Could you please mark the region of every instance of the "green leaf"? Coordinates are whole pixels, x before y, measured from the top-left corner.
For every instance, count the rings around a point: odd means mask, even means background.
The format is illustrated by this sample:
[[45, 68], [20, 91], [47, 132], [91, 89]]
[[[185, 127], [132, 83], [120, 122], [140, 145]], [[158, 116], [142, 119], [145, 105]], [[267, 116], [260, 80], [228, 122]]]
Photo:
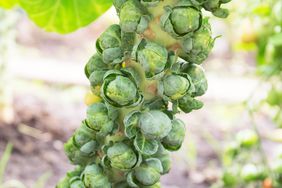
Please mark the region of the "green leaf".
[[6, 168], [6, 167], [9, 161], [12, 151], [13, 147], [12, 144], [9, 143], [6, 147], [2, 155], [1, 154], [0, 165], [0, 186], [3, 182], [4, 175]]
[[81, 1], [77, 0], [20, 0], [20, 4], [22, 8], [26, 11], [31, 20], [35, 22], [35, 24], [49, 32], [55, 32], [63, 34], [72, 32], [91, 23], [106, 11], [112, 4], [112, 0], [85, 0]]
[[134, 145], [136, 150], [140, 152], [140, 153], [144, 155], [149, 155], [147, 156], [155, 154], [158, 150], [158, 142], [155, 140], [149, 140], [144, 137], [141, 133], [138, 133], [135, 138], [134, 141]]
[[0, 3], [0, 7], [6, 9], [10, 9], [14, 7], [15, 5], [19, 3], [19, 0], [1, 0]]

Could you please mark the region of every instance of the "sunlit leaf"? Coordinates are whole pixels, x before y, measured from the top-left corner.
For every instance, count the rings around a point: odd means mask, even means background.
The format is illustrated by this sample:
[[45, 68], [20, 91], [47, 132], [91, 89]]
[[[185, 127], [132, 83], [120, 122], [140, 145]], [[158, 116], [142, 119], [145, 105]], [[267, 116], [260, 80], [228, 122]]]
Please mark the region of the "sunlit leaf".
[[19, 0], [0, 0], [0, 7], [6, 9], [10, 9], [14, 7], [15, 5], [19, 3]]
[[105, 12], [112, 4], [112, 0], [63, 0], [20, 0], [20, 5], [26, 12], [32, 21], [33, 21], [40, 27], [50, 32], [56, 32], [64, 34], [65, 33], [69, 33], [89, 24], [92, 22]]

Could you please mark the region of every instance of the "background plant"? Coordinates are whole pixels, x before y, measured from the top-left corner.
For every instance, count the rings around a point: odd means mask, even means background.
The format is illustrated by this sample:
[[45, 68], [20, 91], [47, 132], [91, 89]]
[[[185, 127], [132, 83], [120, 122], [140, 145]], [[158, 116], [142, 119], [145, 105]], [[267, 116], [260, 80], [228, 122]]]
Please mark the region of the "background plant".
[[[239, 11], [243, 24], [242, 31], [235, 47], [237, 49], [255, 53], [256, 59], [256, 74], [260, 77], [260, 81], [255, 89], [251, 94], [244, 102], [244, 107], [248, 112], [251, 123], [250, 127], [237, 133], [233, 141], [227, 144], [224, 152], [222, 158], [224, 169], [222, 179], [215, 187], [219, 186], [232, 187], [281, 187], [281, 151], [275, 152], [274, 156], [268, 154], [263, 147], [263, 140], [269, 140], [281, 142], [281, 135], [279, 129], [281, 126], [281, 89], [281, 81], [282, 75], [281, 62], [282, 58], [281, 53], [281, 28], [282, 24], [281, 15], [282, 5], [280, 1], [273, 0], [255, 1], [245, 2], [246, 9]], [[271, 117], [277, 126], [271, 133], [263, 134], [256, 122], [256, 114], [260, 113], [265, 110], [267, 115]], [[266, 85], [268, 89], [263, 97], [258, 97], [258, 92], [262, 90]], [[244, 3], [240, 3], [240, 7]]]

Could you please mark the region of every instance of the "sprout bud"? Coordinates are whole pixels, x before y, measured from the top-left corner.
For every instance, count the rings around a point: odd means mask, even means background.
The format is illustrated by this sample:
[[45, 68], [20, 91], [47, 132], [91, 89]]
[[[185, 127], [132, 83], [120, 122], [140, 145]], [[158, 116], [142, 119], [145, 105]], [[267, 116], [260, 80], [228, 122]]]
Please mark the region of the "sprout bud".
[[187, 64], [189, 63], [185, 64], [184, 65], [182, 68], [182, 72], [187, 73], [190, 77], [194, 86], [195, 86], [195, 91], [192, 93], [194, 97], [198, 96], [202, 96], [207, 91], [208, 87], [208, 85], [204, 70], [202, 67], [196, 64]]
[[164, 31], [168, 32], [170, 35], [177, 39], [182, 39], [190, 36], [201, 27], [202, 17], [201, 11], [196, 7], [191, 4], [192, 3], [182, 1], [179, 5], [177, 5], [174, 7], [165, 7], [165, 13], [161, 18], [161, 25]]
[[182, 46], [183, 51], [180, 53], [180, 57], [181, 57], [191, 63], [200, 64], [205, 60], [207, 59], [208, 55], [213, 47], [214, 43], [214, 39], [212, 37], [211, 32], [211, 28], [208, 19], [204, 19], [203, 22], [202, 27], [191, 36], [193, 37], [182, 41]]
[[113, 25], [112, 25], [100, 36], [96, 43], [96, 48], [98, 53], [103, 57], [103, 61], [108, 64], [114, 64], [121, 63], [123, 60], [123, 51], [121, 48], [121, 33], [120, 26], [115, 24]]
[[163, 139], [162, 143], [165, 148], [169, 150], [174, 151], [178, 150], [181, 146], [185, 136], [185, 126], [184, 122], [178, 119], [172, 121], [172, 128], [168, 135]]
[[124, 74], [121, 72], [110, 71], [105, 75], [104, 80], [104, 82], [102, 86], [102, 97], [110, 104], [114, 106], [120, 107], [129, 106], [134, 106], [138, 104], [142, 101], [142, 97], [139, 93], [137, 86], [133, 78], [129, 75]]
[[168, 61], [168, 53], [166, 49], [162, 46], [156, 43], [147, 41], [146, 40], [142, 40], [134, 47], [132, 57], [133, 55], [133, 59], [140, 63], [144, 70], [147, 78], [150, 78], [164, 71]]
[[103, 125], [110, 121], [109, 117], [108, 116], [108, 111], [106, 105], [102, 103], [96, 103], [88, 107], [87, 112], [87, 119], [86, 121], [89, 127], [94, 130], [96, 131], [100, 131]]
[[200, 101], [188, 95], [186, 95], [183, 97], [179, 100], [178, 101], [179, 103], [179, 107], [183, 112], [188, 113], [194, 110], [197, 110], [202, 108], [203, 107], [203, 103]]
[[100, 55], [96, 54], [95, 55], [91, 57], [91, 58], [88, 62], [85, 67], [85, 76], [86, 74], [87, 78], [89, 78], [91, 74], [95, 71], [100, 70], [104, 70], [108, 69], [108, 65], [104, 63]]
[[106, 175], [103, 173], [102, 168], [95, 164], [91, 164], [93, 165], [86, 166], [86, 167], [82, 174], [82, 178], [85, 186], [91, 188], [111, 188], [111, 184], [108, 179]]
[[147, 138], [150, 139], [161, 139], [168, 135], [172, 127], [171, 121], [168, 116], [164, 113], [160, 111], [154, 110], [150, 111], [149, 111], [142, 114], [140, 118], [139, 126], [143, 135]]
[[190, 87], [190, 81], [187, 76], [189, 75], [170, 74], [170, 75], [165, 76], [159, 85], [159, 91], [157, 92], [162, 92], [161, 96], [162, 94], [172, 100], [177, 100], [181, 98], [187, 94]]
[[125, 144], [120, 142], [121, 143], [116, 143], [111, 147], [107, 150], [107, 156], [111, 163], [111, 166], [118, 169], [123, 170], [129, 170], [133, 168], [137, 162], [137, 157], [135, 153], [130, 147]]
[[123, 32], [130, 33], [134, 32], [141, 33], [145, 31], [145, 30], [148, 26], [150, 18], [146, 12], [146, 10], [144, 6], [137, 0], [129, 0], [125, 2], [121, 5], [119, 17], [120, 17], [120, 23], [121, 29]]

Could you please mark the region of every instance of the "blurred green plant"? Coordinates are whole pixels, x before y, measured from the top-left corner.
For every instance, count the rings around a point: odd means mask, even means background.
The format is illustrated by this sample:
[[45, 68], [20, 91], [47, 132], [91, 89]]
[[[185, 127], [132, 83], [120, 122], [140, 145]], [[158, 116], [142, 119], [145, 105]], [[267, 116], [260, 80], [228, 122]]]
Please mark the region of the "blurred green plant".
[[[255, 120], [255, 114], [259, 112], [267, 105], [268, 111], [275, 111], [273, 119], [278, 128], [282, 128], [281, 120], [282, 112], [282, 53], [282, 2], [279, 0], [264, 0], [260, 1], [236, 2], [241, 5], [245, 3], [245, 8], [238, 10], [241, 14], [237, 19], [244, 18], [244, 22], [248, 24], [247, 29], [242, 34], [239, 43], [240, 50], [251, 51], [256, 51], [257, 69], [257, 74], [260, 78], [260, 82], [253, 92], [244, 102], [244, 106], [249, 115], [252, 126], [237, 133], [233, 141], [227, 144], [223, 153], [222, 160], [224, 168], [222, 178], [214, 187], [251, 187], [278, 188], [282, 187], [282, 170], [281, 172], [282, 162], [281, 153], [277, 152], [275, 156], [269, 156], [265, 151], [262, 145], [263, 141], [266, 137], [274, 141], [281, 141], [277, 138], [282, 138], [281, 131], [274, 131], [276, 134], [262, 136], [261, 132]], [[266, 97], [259, 100], [253, 100], [264, 84], [271, 85], [267, 93]], [[271, 157], [272, 161], [268, 161]]]
[[281, 151], [277, 151], [275, 156], [273, 160], [269, 166], [265, 153], [263, 153], [261, 146], [261, 138], [254, 130], [250, 129], [246, 129], [238, 132], [235, 137], [234, 141], [230, 142], [225, 145], [224, 151], [222, 156], [223, 166], [223, 173], [221, 179], [214, 187], [247, 187], [280, 188], [282, 185], [282, 162]]
[[241, 46], [247, 46], [251, 45], [256, 52], [257, 66], [257, 71], [258, 75], [262, 78], [257, 90], [253, 92], [253, 95], [248, 99], [250, 100], [255, 96], [258, 89], [265, 83], [270, 83], [271, 87], [268, 91], [267, 97], [258, 102], [259, 104], [254, 106], [252, 110], [259, 111], [263, 105], [267, 105], [272, 108], [273, 111], [275, 111], [273, 118], [274, 123], [276, 123], [278, 128], [282, 128], [282, 62], [282, 16], [282, 2], [278, 0], [265, 0], [254, 3], [248, 6], [248, 11], [246, 10], [245, 15], [248, 20], [249, 28], [252, 31], [242, 35], [241, 40]]

